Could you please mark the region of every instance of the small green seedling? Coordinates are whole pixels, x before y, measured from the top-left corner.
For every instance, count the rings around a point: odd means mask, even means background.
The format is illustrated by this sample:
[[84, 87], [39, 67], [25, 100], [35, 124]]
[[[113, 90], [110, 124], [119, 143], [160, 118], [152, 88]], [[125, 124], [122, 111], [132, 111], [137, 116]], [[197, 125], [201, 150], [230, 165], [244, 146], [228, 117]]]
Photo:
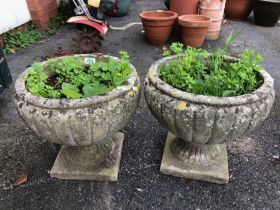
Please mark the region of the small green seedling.
[[96, 61], [86, 65], [83, 57], [74, 57], [57, 60], [52, 59], [48, 60], [44, 66], [39, 63], [34, 63], [29, 71], [26, 84], [28, 91], [37, 96], [48, 98], [59, 98], [78, 99], [84, 97], [89, 97], [104, 94], [118, 86], [122, 85], [128, 78], [132, 70], [129, 64], [129, 56], [127, 52], [120, 51], [120, 61], [110, 58], [106, 61]]
[[183, 49], [183, 45], [179, 43], [173, 43], [170, 48], [170, 50], [164, 51], [163, 55], [168, 56], [172, 54], [176, 54], [177, 58], [161, 66], [160, 73], [160, 78], [167, 83], [174, 87], [187, 92], [204, 95], [223, 97], [236, 96], [251, 93], [261, 85], [263, 81], [258, 78], [258, 72], [263, 69], [259, 64], [262, 60], [262, 56], [256, 53], [252, 50], [245, 49], [240, 56], [240, 60], [236, 61], [229, 60], [226, 56], [226, 53], [230, 45], [236, 37], [231, 34], [226, 41], [224, 49], [218, 50], [211, 54], [203, 49], [198, 49], [187, 47], [187, 49]]

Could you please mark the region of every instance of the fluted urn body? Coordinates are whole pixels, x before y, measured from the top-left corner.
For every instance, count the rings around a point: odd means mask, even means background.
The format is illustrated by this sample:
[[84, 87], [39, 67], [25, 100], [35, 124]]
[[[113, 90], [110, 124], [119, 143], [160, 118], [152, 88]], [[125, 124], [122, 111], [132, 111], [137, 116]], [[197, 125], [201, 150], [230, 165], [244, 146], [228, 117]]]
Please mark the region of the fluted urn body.
[[267, 72], [261, 71], [259, 77], [264, 80], [262, 86], [257, 89], [253, 93], [234, 97], [218, 97], [197, 95], [179, 90], [162, 81], [159, 76], [160, 70], [160, 66], [174, 58], [174, 56], [161, 59], [151, 66], [147, 75], [145, 83], [145, 96], [149, 109], [161, 124], [177, 137], [173, 142], [170, 149], [175, 157], [185, 163], [209, 161], [219, 155], [221, 149], [219, 145], [231, 140], [235, 139], [251, 131], [255, 128], [268, 116], [273, 104], [275, 96], [273, 85], [273, 80]]
[[[26, 124], [37, 134], [49, 141], [68, 146], [67, 156], [67, 160], [73, 164], [85, 166], [87, 168], [97, 168], [109, 162], [114, 150], [117, 145], [113, 138], [114, 134], [122, 129], [128, 122], [131, 116], [137, 107], [140, 95], [139, 79], [135, 67], [130, 65], [132, 72], [127, 80], [123, 85], [119, 86], [103, 95], [78, 99], [52, 99], [35, 96], [26, 90], [26, 80], [29, 69], [26, 70], [20, 75], [15, 84], [15, 94], [14, 101], [19, 114]], [[77, 55], [84, 57], [97, 57], [94, 55]]]

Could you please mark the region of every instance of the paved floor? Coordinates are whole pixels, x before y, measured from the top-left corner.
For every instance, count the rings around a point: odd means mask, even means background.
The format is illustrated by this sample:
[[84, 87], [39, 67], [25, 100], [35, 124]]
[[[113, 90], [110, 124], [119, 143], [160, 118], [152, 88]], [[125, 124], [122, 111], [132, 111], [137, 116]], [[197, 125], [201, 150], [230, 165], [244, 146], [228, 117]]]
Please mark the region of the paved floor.
[[[68, 181], [49, 178], [48, 174], [60, 147], [51, 144], [34, 134], [19, 118], [12, 101], [12, 88], [5, 91], [0, 97], [0, 209], [128, 209], [280, 209], [280, 164], [275, 164], [271, 161], [273, 156], [280, 154], [280, 99], [279, 95], [280, 87], [280, 27], [266, 28], [254, 26], [250, 20], [243, 22], [232, 22], [224, 27], [219, 41], [206, 42], [203, 47], [212, 49], [223, 46], [222, 40], [233, 30], [242, 32], [231, 49], [232, 53], [238, 52], [244, 48], [254, 48], [264, 56], [264, 65], [268, 72], [275, 78], [276, 100], [272, 113], [262, 126], [251, 134], [231, 144], [228, 151], [231, 179], [229, 185], [218, 185], [209, 183], [193, 181], [161, 174], [159, 168], [167, 131], [159, 125], [150, 113], [145, 103], [143, 94], [139, 107], [130, 122], [125, 128], [126, 137], [123, 150], [118, 182], [112, 183], [107, 183], [84, 181]], [[137, 25], [125, 31], [109, 31], [101, 52], [115, 56], [120, 49], [127, 50], [131, 56], [131, 62], [135, 65], [142, 80], [151, 64], [161, 57], [162, 48], [149, 45], [143, 37], [142, 26]], [[71, 39], [75, 31], [74, 27], [67, 26], [59, 31], [57, 35], [48, 38], [43, 42], [39, 43], [18, 51], [16, 55], [9, 55], [7, 59], [14, 79], [28, 66], [36, 59], [41, 59], [59, 46], [66, 48], [71, 48]], [[132, 21], [139, 21], [138, 12], [145, 9], [155, 9], [164, 8], [160, 0], [138, 1], [132, 5], [132, 11], [129, 16], [113, 19], [112, 24], [120, 26]], [[28, 183], [12, 189], [11, 184], [16, 178], [25, 173], [29, 173]]]

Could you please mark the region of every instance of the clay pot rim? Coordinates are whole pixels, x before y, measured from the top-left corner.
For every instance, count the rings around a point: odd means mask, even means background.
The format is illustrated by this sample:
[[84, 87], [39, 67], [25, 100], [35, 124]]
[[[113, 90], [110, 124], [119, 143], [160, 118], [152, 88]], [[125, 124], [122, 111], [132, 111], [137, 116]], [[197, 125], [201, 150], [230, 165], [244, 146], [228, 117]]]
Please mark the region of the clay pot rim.
[[[178, 18], [178, 14], [175, 12], [163, 10], [150, 10], [146, 11], [143, 11], [139, 14], [140, 18], [144, 20], [155, 21], [164, 21], [173, 20]], [[149, 13], [161, 13], [170, 14], [169, 16], [163, 17], [152, 17], [146, 16], [144, 15]]]
[[209, 26], [212, 21], [212, 18], [209, 17], [204, 15], [194, 15], [190, 14], [192, 15], [183, 15], [179, 16], [178, 21], [179, 19], [179, 24], [185, 27], [195, 27], [193, 28], [205, 27]]
[[[96, 96], [83, 98], [79, 99], [56, 99], [46, 98], [34, 95], [26, 89], [26, 81], [30, 67], [25, 70], [18, 78], [15, 83], [14, 89], [17, 96], [15, 97], [21, 97], [23, 101], [27, 102], [36, 106], [49, 109], [66, 109], [81, 108], [91, 106], [94, 104], [105, 103], [114, 99], [132, 90], [135, 85], [139, 85], [138, 76], [136, 69], [132, 64], [129, 64], [132, 71], [127, 80], [124, 84], [117, 87], [103, 95]], [[92, 57], [96, 58], [100, 57], [100, 54], [75, 54], [77, 55], [63, 56], [54, 59], [59, 60], [64, 58], [75, 57]], [[102, 55], [102, 58], [106, 58], [110, 57], [116, 60], [120, 60], [116, 57], [106, 55]], [[40, 64], [44, 64], [48, 61], [44, 61]]]
[[[148, 81], [156, 87], [156, 89], [161, 90], [163, 94], [165, 94], [177, 99], [194, 103], [200, 104], [204, 104], [218, 106], [234, 106], [239, 105], [250, 104], [254, 102], [259, 101], [266, 97], [266, 93], [268, 92], [268, 89], [274, 89], [274, 79], [264, 70], [260, 71], [260, 75], [264, 81], [261, 86], [251, 93], [246, 94], [237, 96], [229, 97], [221, 97], [201, 95], [191, 93], [180, 90], [172, 86], [160, 79], [159, 75], [160, 71], [160, 66], [165, 63], [169, 62], [177, 57], [177, 55], [173, 55], [175, 56], [170, 56], [159, 60], [152, 64], [149, 69], [146, 78], [146, 82]], [[225, 56], [230, 60], [234, 61], [238, 61], [238, 59], [230, 56]]]

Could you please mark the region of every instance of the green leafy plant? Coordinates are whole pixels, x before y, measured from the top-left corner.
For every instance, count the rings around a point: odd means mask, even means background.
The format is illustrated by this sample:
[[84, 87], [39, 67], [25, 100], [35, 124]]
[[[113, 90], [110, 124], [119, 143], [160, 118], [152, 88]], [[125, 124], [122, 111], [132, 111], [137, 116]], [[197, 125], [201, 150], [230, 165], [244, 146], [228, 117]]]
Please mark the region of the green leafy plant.
[[52, 18], [47, 30], [45, 33], [45, 35], [51, 35], [56, 33], [58, 29], [65, 25], [66, 24], [66, 20], [67, 20], [65, 16], [59, 14], [59, 15], [56, 16]]
[[40, 31], [32, 24], [30, 24], [27, 31], [12, 31], [5, 34], [4, 33], [5, 44], [4, 53], [7, 54], [11, 53], [12, 52], [16, 49], [19, 48], [23, 48], [28, 46], [36, 42], [44, 36], [44, 33]]
[[62, 0], [58, 9], [58, 15], [52, 18], [48, 26], [47, 32], [43, 32], [36, 28], [34, 24], [29, 22], [27, 31], [21, 31], [13, 30], [8, 32], [3, 35], [4, 36], [5, 44], [4, 53], [7, 54], [14, 53], [16, 49], [20, 48], [24, 48], [44, 38], [49, 35], [55, 34], [59, 28], [60, 28], [66, 24], [67, 19], [73, 15], [73, 9], [70, 4], [66, 1]]
[[263, 69], [259, 64], [262, 60], [262, 56], [256, 53], [252, 50], [245, 49], [241, 54], [239, 60], [234, 61], [225, 56], [230, 44], [234, 41], [235, 37], [231, 34], [226, 41], [224, 49], [218, 50], [212, 53], [208, 53], [206, 50], [187, 47], [187, 49], [183, 49], [183, 45], [180, 43], [173, 43], [170, 48], [170, 50], [165, 51], [162, 55], [167, 56], [173, 54], [177, 54], [176, 58], [164, 64], [160, 68], [160, 78], [167, 83], [174, 87], [184, 91], [196, 94], [223, 97], [236, 96], [250, 93], [257, 89], [263, 82], [258, 76], [258, 72]]
[[132, 70], [131, 69], [129, 63], [129, 56], [127, 52], [121, 50], [119, 61], [109, 57], [109, 58], [103, 61], [98, 61], [86, 65], [83, 57], [73, 57], [56, 60], [52, 59], [48, 60], [46, 64], [34, 63], [30, 69], [27, 78], [26, 86], [29, 92], [37, 96], [41, 96], [47, 98], [63, 98], [76, 99], [104, 94], [118, 86], [122, 85], [128, 78]]

